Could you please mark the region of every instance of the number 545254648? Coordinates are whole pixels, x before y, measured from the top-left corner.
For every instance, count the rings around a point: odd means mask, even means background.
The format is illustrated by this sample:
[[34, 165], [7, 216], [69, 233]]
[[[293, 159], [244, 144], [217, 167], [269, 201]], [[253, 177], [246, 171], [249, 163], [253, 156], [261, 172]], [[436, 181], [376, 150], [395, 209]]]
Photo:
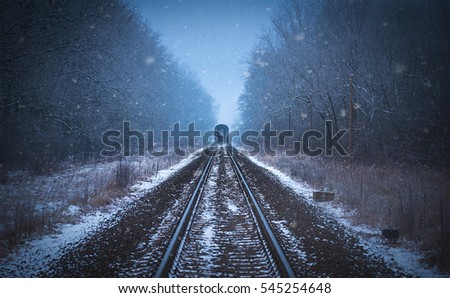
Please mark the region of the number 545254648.
[[331, 293], [331, 284], [329, 283], [297, 283], [261, 283], [260, 288], [260, 294], [271, 293], [280, 293], [293, 294], [304, 293], [304, 294], [311, 293], [309, 294], [318, 293]]

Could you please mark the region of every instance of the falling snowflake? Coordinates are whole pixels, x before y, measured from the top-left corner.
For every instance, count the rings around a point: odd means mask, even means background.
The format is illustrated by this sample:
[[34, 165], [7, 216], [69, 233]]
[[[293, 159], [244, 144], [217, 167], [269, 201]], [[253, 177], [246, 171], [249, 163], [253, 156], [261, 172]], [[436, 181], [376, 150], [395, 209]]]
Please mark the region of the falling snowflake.
[[393, 69], [394, 73], [398, 74], [402, 74], [405, 70], [406, 72], [407, 67], [406, 65], [402, 63], [397, 63], [397, 62], [393, 64]]
[[296, 34], [294, 37], [294, 40], [299, 42], [304, 40], [305, 38], [305, 34], [303, 33], [298, 33], [300, 34]]
[[262, 60], [260, 59], [262, 58], [258, 58], [256, 62], [255, 61], [256, 65], [257, 65], [262, 68], [269, 65], [268, 64], [268, 63]]
[[150, 56], [145, 59], [145, 64], [150, 65], [154, 63], [155, 62], [155, 58], [152, 56]]

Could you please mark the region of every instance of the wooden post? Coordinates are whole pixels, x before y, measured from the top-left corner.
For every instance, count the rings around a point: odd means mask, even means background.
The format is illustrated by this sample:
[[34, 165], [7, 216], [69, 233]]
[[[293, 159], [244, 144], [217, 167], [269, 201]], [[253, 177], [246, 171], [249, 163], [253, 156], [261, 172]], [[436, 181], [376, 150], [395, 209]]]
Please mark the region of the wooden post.
[[310, 130], [314, 129], [313, 128], [313, 116], [312, 111], [313, 113], [312, 100], [309, 104], [309, 109], [310, 125]]
[[350, 82], [349, 91], [350, 92], [349, 97], [349, 138], [348, 153], [351, 157], [352, 153], [353, 131], [352, 126], [353, 128], [353, 88], [352, 84], [353, 78], [353, 74], [350, 75], [349, 84]]
[[291, 130], [291, 107], [288, 107], [288, 130]]
[[330, 201], [334, 200], [334, 196], [335, 196], [334, 192], [328, 191], [313, 191], [313, 200], [319, 202], [323, 202]]

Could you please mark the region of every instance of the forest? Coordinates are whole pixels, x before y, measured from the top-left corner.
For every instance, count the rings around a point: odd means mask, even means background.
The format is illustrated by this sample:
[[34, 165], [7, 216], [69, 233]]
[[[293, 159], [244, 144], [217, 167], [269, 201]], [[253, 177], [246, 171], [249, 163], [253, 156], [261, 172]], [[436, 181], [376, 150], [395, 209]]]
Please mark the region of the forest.
[[238, 101], [242, 115], [241, 128], [260, 130], [268, 122], [278, 130], [293, 130], [299, 142], [303, 133], [310, 130], [324, 131], [326, 122], [331, 120], [335, 131], [345, 129], [346, 133], [341, 140], [349, 155], [341, 156], [336, 152], [331, 156], [311, 158], [307, 156], [284, 157], [282, 152], [275, 157], [264, 156], [265, 161], [318, 188], [336, 191], [345, 207], [353, 212], [353, 221], [376, 227], [397, 227], [405, 239], [420, 243], [422, 249], [428, 252], [424, 262], [435, 265], [448, 272], [450, 265], [450, 243], [449, 128], [450, 61], [448, 57], [450, 46], [448, 39], [450, 32], [450, 4], [446, 1], [397, 0], [393, 1], [343, 1], [335, 0], [313, 1], [293, 1], [284, 2], [274, 14], [271, 27], [263, 32], [247, 60], [248, 70], [245, 74], [245, 88]]
[[347, 129], [346, 147], [353, 157], [368, 164], [387, 160], [398, 163], [409, 162], [431, 165], [448, 166], [449, 162], [449, 75], [450, 62], [448, 56], [450, 45], [447, 40], [450, 30], [448, 1], [350, 1], [326, 0], [322, 1], [286, 1], [273, 17], [272, 26], [261, 35], [248, 60], [249, 69], [246, 74], [245, 89], [240, 98], [243, 128], [259, 128], [269, 121], [279, 130], [290, 129], [301, 132], [311, 129], [323, 130], [325, 120], [332, 120], [335, 129]]
[[3, 168], [26, 168], [41, 172], [62, 161], [84, 160], [98, 157], [100, 150], [105, 148], [102, 142], [102, 133], [112, 129], [121, 129], [123, 121], [130, 121], [131, 129], [144, 131], [168, 129], [179, 120], [182, 126], [194, 120], [197, 129], [208, 129], [214, 126], [215, 118], [213, 99], [203, 88], [193, 72], [181, 65], [161, 43], [159, 34], [134, 11], [118, 0], [77, 1], [6, 1], [2, 2], [0, 42], [0, 117], [1, 121], [0, 134], [1, 143], [0, 162]]

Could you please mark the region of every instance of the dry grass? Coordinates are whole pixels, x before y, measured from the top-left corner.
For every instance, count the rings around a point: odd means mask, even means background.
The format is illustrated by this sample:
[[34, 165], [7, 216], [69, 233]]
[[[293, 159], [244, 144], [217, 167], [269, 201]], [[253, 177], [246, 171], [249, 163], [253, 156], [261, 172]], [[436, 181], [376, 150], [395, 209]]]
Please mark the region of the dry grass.
[[295, 178], [300, 179], [317, 188], [325, 188], [336, 191], [338, 200], [350, 209], [356, 211], [353, 220], [356, 224], [366, 224], [376, 228], [399, 228], [402, 238], [418, 242], [424, 250], [428, 251], [431, 256], [429, 261], [438, 263], [444, 271], [448, 271], [450, 267], [450, 249], [449, 245], [450, 219], [450, 173], [446, 170], [441, 170], [411, 165], [402, 167], [390, 164], [369, 166], [353, 163], [349, 160], [326, 159], [306, 157], [271, 157], [265, 156], [261, 158], [267, 163], [286, 172]]
[[[180, 159], [175, 156], [167, 156], [158, 159], [142, 158], [129, 158], [118, 161], [102, 161], [81, 165], [72, 165], [63, 171], [53, 173], [45, 175], [36, 175], [35, 171], [2, 173], [2, 183], [0, 183], [0, 244], [1, 250], [0, 254], [4, 254], [5, 247], [9, 248], [20, 242], [36, 235], [47, 233], [60, 223], [76, 223], [82, 214], [108, 205], [126, 194], [130, 185], [146, 176], [157, 175], [160, 170], [170, 167]], [[77, 206], [81, 211], [76, 214], [67, 213], [69, 206]]]

